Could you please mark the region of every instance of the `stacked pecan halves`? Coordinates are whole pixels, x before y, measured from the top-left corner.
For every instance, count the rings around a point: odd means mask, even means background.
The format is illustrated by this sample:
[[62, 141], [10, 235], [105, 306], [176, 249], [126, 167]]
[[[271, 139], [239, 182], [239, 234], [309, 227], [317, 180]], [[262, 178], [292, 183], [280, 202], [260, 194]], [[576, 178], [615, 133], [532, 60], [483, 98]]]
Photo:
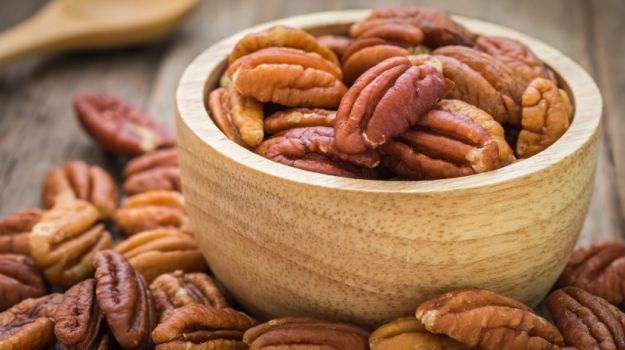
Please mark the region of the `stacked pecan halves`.
[[347, 36], [326, 35], [316, 38], [302, 30], [279, 26], [245, 36], [235, 46], [228, 59], [228, 67], [217, 88], [208, 95], [207, 102], [212, 120], [228, 138], [271, 160], [305, 170], [340, 176], [370, 179], [401, 179], [424, 180], [456, 177], [494, 170], [536, 154], [555, 142], [569, 127], [573, 114], [569, 97], [559, 86], [554, 73], [523, 43], [503, 37], [476, 35], [441, 11], [416, 7], [373, 10], [368, 18], [352, 25]]

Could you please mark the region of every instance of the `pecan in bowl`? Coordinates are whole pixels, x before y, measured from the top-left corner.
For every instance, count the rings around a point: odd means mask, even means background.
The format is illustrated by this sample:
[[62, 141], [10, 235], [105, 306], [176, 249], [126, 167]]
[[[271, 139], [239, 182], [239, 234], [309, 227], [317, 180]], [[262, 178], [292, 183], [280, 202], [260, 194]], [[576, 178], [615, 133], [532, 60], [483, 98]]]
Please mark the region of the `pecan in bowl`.
[[24, 299], [38, 297], [44, 295], [46, 290], [42, 274], [35, 262], [29, 256], [14, 254], [0, 254], [0, 312], [18, 303]]
[[336, 111], [321, 109], [317, 108], [313, 109], [307, 108], [294, 108], [276, 112], [264, 119], [264, 131], [269, 135], [273, 135], [286, 130], [296, 128], [320, 126], [333, 127], [336, 117]]
[[161, 150], [157, 150], [135, 158], [128, 162], [124, 168], [123, 173], [124, 180], [123, 187], [124, 193], [129, 196], [153, 190], [162, 190], [181, 191], [180, 172], [177, 152], [177, 148], [169, 148]]
[[325, 46], [332, 50], [336, 56], [336, 57], [340, 58], [351, 43], [355, 40], [347, 36], [337, 35], [323, 35], [318, 37], [317, 36], [317, 41], [320, 45]]
[[34, 208], [16, 212], [4, 218], [0, 219], [0, 253], [9, 253], [29, 255], [30, 253], [28, 239], [29, 241], [29, 234], [35, 224], [41, 220], [42, 210]]
[[120, 230], [127, 235], [132, 235], [144, 231], [160, 228], [185, 228], [188, 224], [188, 218], [186, 214], [186, 205], [183, 197], [181, 193], [175, 191], [159, 190], [152, 190], [129, 197], [115, 213], [113, 219]]

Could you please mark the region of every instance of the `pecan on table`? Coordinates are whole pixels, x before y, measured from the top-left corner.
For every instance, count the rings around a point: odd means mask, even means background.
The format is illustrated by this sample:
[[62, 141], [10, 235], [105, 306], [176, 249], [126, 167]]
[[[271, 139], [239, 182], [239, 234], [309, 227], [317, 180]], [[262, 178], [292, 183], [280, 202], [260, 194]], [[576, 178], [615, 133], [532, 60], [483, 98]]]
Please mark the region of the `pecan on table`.
[[152, 345], [150, 334], [157, 321], [153, 300], [148, 287], [142, 276], [134, 270], [127, 260], [118, 253], [110, 250], [105, 250], [97, 253], [94, 258], [96, 285], [96, 298], [100, 309], [104, 315], [115, 339], [124, 349], [149, 349]]
[[129, 197], [116, 212], [113, 218], [119, 229], [125, 234], [130, 235], [140, 232], [160, 228], [185, 228], [188, 224], [188, 218], [186, 212], [186, 205], [182, 194], [176, 191], [152, 190]]
[[208, 269], [206, 262], [198, 247], [197, 241], [190, 235], [178, 229], [155, 229], [136, 234], [123, 241], [115, 247], [115, 251], [121, 254], [126, 258], [136, 271], [142, 274], [148, 284], [161, 274], [181, 270], [185, 272], [195, 272], [204, 271]]
[[422, 60], [416, 56], [390, 58], [380, 63], [361, 75], [345, 95], [337, 112], [335, 125], [336, 141], [336, 149], [349, 154], [358, 154], [370, 149], [377, 148], [393, 137], [398, 136], [415, 124], [417, 120], [444, 96], [447, 91], [445, 80], [440, 71], [433, 64], [423, 64]]
[[76, 199], [72, 201], [64, 201], [57, 204], [50, 210], [44, 213], [40, 222], [34, 226], [29, 238], [30, 252], [37, 265], [42, 269], [47, 280], [52, 284], [63, 287], [68, 287], [91, 276], [93, 272], [92, 260], [95, 253], [100, 250], [110, 247], [112, 239], [110, 234], [102, 224], [96, 224], [98, 217], [98, 212], [95, 207], [88, 202]]
[[175, 140], [171, 133], [156, 122], [153, 118], [130, 106], [120, 99], [109, 95], [96, 93], [77, 95], [74, 100], [74, 109], [78, 119], [83, 128], [102, 149], [117, 155], [132, 157], [160, 148], [175, 145]]
[[321, 46], [325, 46], [332, 50], [336, 56], [336, 57], [340, 58], [343, 54], [348, 46], [355, 40], [347, 36], [335, 35], [323, 35], [318, 37], [317, 36], [317, 41]]
[[45, 294], [45, 283], [40, 270], [33, 260], [28, 256], [16, 254], [0, 254], [0, 312], [14, 305], [27, 298], [39, 297]]
[[378, 165], [380, 161], [379, 154], [373, 149], [360, 154], [347, 154], [338, 150], [335, 144], [334, 129], [329, 127], [309, 127], [292, 129], [282, 132], [265, 141], [256, 149], [257, 153], [273, 161], [301, 169], [331, 175], [356, 178], [373, 178], [372, 168]]
[[371, 333], [369, 340], [371, 350], [395, 350], [399, 349], [408, 350], [464, 350], [469, 348], [443, 335], [433, 334], [427, 331], [422, 322], [413, 317], [406, 317], [392, 321], [381, 326]]
[[334, 323], [312, 318], [296, 317], [287, 317], [272, 320], [249, 329], [244, 333], [243, 340], [253, 350], [271, 349], [276, 350], [335, 349], [368, 350], [368, 342], [369, 332], [356, 326], [342, 323]]
[[98, 166], [91, 166], [85, 162], [80, 160], [76, 160], [64, 164], [50, 171], [45, 178], [42, 188], [42, 202], [46, 208], [51, 208], [57, 203], [64, 201], [72, 201], [75, 199], [79, 199], [87, 201], [93, 204], [98, 210], [102, 219], [106, 219], [111, 217], [118, 205], [119, 195], [117, 187], [111, 176], [103, 169]]
[[157, 350], [178, 349], [220, 349], [247, 350], [247, 346], [241, 341], [244, 332], [258, 322], [245, 314], [229, 308], [213, 308], [198, 304], [188, 304], [172, 311], [151, 333]]
[[343, 75], [339, 66], [335, 63], [322, 57], [317, 54], [286, 47], [269, 47], [254, 52], [238, 59], [229, 66], [226, 75], [231, 79], [231, 83], [241, 95], [253, 98], [263, 103], [271, 102], [290, 107], [303, 107], [336, 108], [340, 102], [347, 89], [342, 81]]
[[272, 114], [264, 120], [264, 130], [267, 134], [272, 135], [290, 129], [295, 128], [319, 126], [333, 127], [336, 116], [336, 111], [321, 109], [317, 108], [313, 109], [305, 108], [293, 108], [281, 111]]
[[65, 292], [62, 303], [58, 307], [55, 314], [56, 323], [54, 329], [55, 334], [60, 343], [68, 350], [104, 350], [108, 349], [108, 329], [104, 317], [99, 308], [95, 295], [95, 288], [96, 284], [95, 279], [87, 279], [73, 286]]
[[428, 331], [437, 334], [443, 334], [469, 347], [476, 347], [483, 350], [533, 350], [560, 349], [564, 344], [563, 338], [557, 328], [544, 319], [534, 314], [529, 307], [513, 299], [486, 290], [474, 289], [463, 289], [438, 296], [423, 303], [416, 309], [416, 316], [425, 326]]
[[123, 188], [125, 195], [132, 195], [145, 192], [152, 190], [166, 190], [181, 191], [180, 171], [177, 150], [176, 148], [167, 148], [169, 149], [158, 150], [148, 153], [133, 159], [126, 164], [123, 173], [124, 180]]
[[523, 94], [522, 99], [522, 111], [521, 130], [519, 134], [516, 146], [516, 150], [518, 158], [526, 158], [538, 153], [552, 144], [560, 138], [568, 128], [571, 123], [573, 115], [573, 108], [566, 92], [560, 89], [553, 81], [541, 78], [537, 78], [532, 81]]
[[556, 324], [562, 333], [567, 345], [580, 349], [606, 349], [625, 350], [625, 314], [602, 298], [593, 295], [581, 289], [574, 287], [566, 287], [553, 292], [547, 299], [548, 308]]
[[245, 147], [256, 147], [261, 143], [264, 137], [263, 128], [263, 117], [264, 119], [263, 105], [251, 97], [244, 97], [235, 89], [233, 83], [226, 87], [214, 90], [209, 94], [208, 103], [211, 118], [220, 130], [231, 140]]
[[157, 311], [161, 314], [161, 319], [166, 318], [168, 313], [177, 308], [193, 303], [202, 304], [209, 307], [221, 308], [228, 307], [226, 299], [210, 276], [204, 273], [187, 273], [180, 270], [160, 275], [150, 284], [150, 289], [154, 299]]
[[54, 317], [56, 309], [63, 299], [63, 295], [58, 293], [53, 293], [36, 299], [30, 298], [23, 301], [0, 314], [0, 349], [5, 350], [16, 350], [20, 349], [39, 350], [45, 350], [49, 349], [57, 342], [54, 333]]
[[508, 38], [496, 36], [480, 36], [476, 42], [476, 48], [479, 50], [489, 54], [510, 67], [518, 74], [522, 76], [528, 81], [538, 78], [545, 78], [557, 82], [555, 74], [550, 68], [533, 53], [531, 49], [524, 44], [516, 40]]
[[29, 255], [30, 253], [28, 241], [29, 239], [29, 234], [35, 224], [41, 220], [42, 211], [34, 208], [16, 212], [4, 218], [0, 219], [0, 253], [11, 253]]

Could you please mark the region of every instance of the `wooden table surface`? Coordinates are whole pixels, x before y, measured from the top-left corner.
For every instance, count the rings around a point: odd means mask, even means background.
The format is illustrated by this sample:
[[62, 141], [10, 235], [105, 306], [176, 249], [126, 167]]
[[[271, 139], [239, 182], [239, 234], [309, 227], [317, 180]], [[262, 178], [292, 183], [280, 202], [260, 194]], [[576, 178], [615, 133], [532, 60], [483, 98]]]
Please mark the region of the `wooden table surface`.
[[[604, 133], [593, 199], [579, 244], [609, 238], [624, 240], [625, 232], [625, 69], [622, 64], [625, 56], [625, 0], [597, 0], [467, 1], [457, 0], [401, 1], [376, 0], [367, 1], [345, 0], [321, 1], [299, 0], [203, 0], [201, 5], [177, 32], [160, 42], [138, 47], [106, 52], [87, 52], [32, 58], [0, 68], [0, 217], [17, 210], [39, 205], [40, 183], [48, 170], [66, 161], [80, 158], [113, 169], [119, 169], [120, 163], [101, 152], [81, 131], [70, 108], [73, 95], [80, 92], [101, 91], [122, 96], [131, 103], [144, 109], [173, 128], [175, 109], [174, 94], [178, 80], [185, 66], [201, 51], [219, 39], [255, 24], [283, 17], [325, 10], [378, 7], [394, 4], [418, 4], [445, 9], [457, 14], [479, 18], [511, 27], [540, 39], [570, 56], [594, 76], [602, 92], [604, 100]], [[0, 0], [0, 30], [4, 30], [28, 17], [44, 4], [45, 0]]]

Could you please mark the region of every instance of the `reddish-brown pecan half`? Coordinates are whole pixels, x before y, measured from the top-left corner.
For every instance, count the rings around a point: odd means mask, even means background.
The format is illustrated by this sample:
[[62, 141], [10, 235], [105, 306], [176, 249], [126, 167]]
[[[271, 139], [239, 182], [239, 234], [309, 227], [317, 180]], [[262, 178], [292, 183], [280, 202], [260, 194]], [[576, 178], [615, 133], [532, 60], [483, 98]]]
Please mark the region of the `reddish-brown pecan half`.
[[45, 178], [42, 188], [42, 202], [46, 208], [51, 208], [57, 203], [64, 201], [72, 201], [75, 199], [79, 199], [87, 201], [91, 203], [98, 209], [101, 218], [106, 219], [111, 217], [118, 205], [119, 197], [119, 193], [116, 185], [113, 179], [105, 170], [98, 166], [91, 166], [84, 161], [76, 160], [64, 164], [50, 171]]
[[248, 347], [241, 341], [244, 331], [257, 324], [255, 320], [245, 314], [229, 308], [214, 308], [199, 304], [188, 304], [172, 311], [152, 332], [152, 336], [157, 349], [161, 350], [168, 349], [221, 349], [244, 350]]
[[369, 340], [371, 350], [397, 350], [401, 349], [410, 350], [464, 350], [469, 348], [458, 342], [448, 337], [428, 332], [422, 322], [413, 317], [406, 317], [392, 321], [381, 326], [371, 333]]
[[54, 330], [57, 339], [69, 350], [84, 350], [107, 349], [108, 337], [108, 328], [104, 319], [103, 315], [100, 311], [95, 295], [95, 279], [87, 279], [73, 286], [65, 292], [62, 302], [57, 309], [55, 316], [56, 322]]
[[336, 111], [321, 109], [297, 108], [294, 108], [276, 112], [272, 114], [264, 120], [264, 129], [267, 134], [271, 135], [294, 128], [320, 126], [333, 127], [336, 116]]
[[445, 95], [447, 91], [446, 82], [441, 72], [431, 64], [422, 64], [421, 60], [417, 61], [415, 56], [396, 57], [385, 60], [364, 73], [349, 90], [342, 100], [336, 116], [335, 129], [337, 149], [348, 154], [358, 154], [370, 149], [377, 148], [393, 137], [400, 135], [411, 127], [425, 113]]
[[564, 340], [557, 328], [544, 319], [534, 314], [529, 307], [513, 299], [486, 290], [476, 289], [463, 289], [447, 293], [424, 302], [416, 309], [416, 316], [425, 326], [428, 331], [438, 334], [443, 334], [467, 346], [487, 350], [555, 350], [564, 345]]
[[625, 273], [625, 246], [615, 241], [606, 241], [579, 248], [573, 252], [567, 264], [558, 281], [557, 285], [561, 287], [568, 286], [578, 287], [607, 300], [613, 304], [622, 304], [625, 300], [625, 281], [622, 277]]
[[272, 320], [249, 329], [243, 336], [243, 341], [254, 350], [274, 349], [278, 350], [297, 349], [340, 349], [363, 350], [368, 349], [368, 342], [369, 332], [353, 325], [341, 323], [334, 323], [312, 318], [296, 317], [286, 317]]
[[23, 301], [0, 314], [0, 349], [7, 350], [29, 349], [30, 350], [46, 350], [51, 348], [55, 344], [56, 340], [54, 333], [54, 317], [56, 309], [63, 299], [63, 295], [58, 293], [54, 293], [35, 299], [31, 298]]
[[118, 209], [114, 216], [114, 220], [120, 230], [127, 235], [131, 235], [140, 232], [160, 228], [185, 228], [188, 224], [188, 218], [186, 212], [186, 205], [182, 194], [176, 191], [152, 190], [135, 195], [126, 199], [122, 207]]
[[317, 41], [321, 46], [325, 46], [332, 50], [336, 56], [336, 57], [341, 58], [347, 47], [355, 40], [347, 36], [335, 35], [323, 35], [318, 37], [317, 36]]
[[343, 75], [339, 66], [315, 53], [311, 53], [296, 49], [281, 47], [271, 47], [263, 49], [242, 57], [231, 64], [226, 73], [231, 80], [233, 85], [240, 94], [246, 97], [252, 97], [261, 102], [271, 102], [290, 107], [303, 107], [336, 108], [340, 102], [347, 89], [342, 81]]
[[44, 281], [41, 272], [32, 259], [28, 256], [16, 254], [0, 254], [0, 312], [28, 298], [38, 297], [44, 295], [46, 290]]
[[368, 150], [364, 153], [351, 155], [340, 151], [336, 147], [333, 127], [309, 127], [292, 129], [278, 134], [262, 143], [256, 150], [257, 153], [273, 161], [301, 169], [330, 175], [359, 178], [367, 178], [372, 176], [370, 168], [376, 167], [380, 161], [379, 154], [374, 150]]
[[150, 285], [150, 289], [155, 301], [157, 311], [161, 314], [161, 319], [166, 318], [168, 313], [175, 309], [192, 303], [201, 304], [210, 307], [220, 308], [229, 307], [226, 299], [209, 275], [202, 273], [186, 273], [179, 270], [172, 273], [163, 274], [156, 278]]
[[0, 254], [5, 253], [11, 253], [29, 255], [30, 253], [28, 241], [30, 232], [36, 223], [40, 222], [42, 211], [38, 209], [28, 209], [22, 211], [16, 212], [4, 218], [0, 219]]
[[523, 76], [528, 82], [538, 77], [548, 79], [557, 82], [555, 74], [549, 67], [535, 55], [529, 47], [519, 41], [508, 38], [496, 36], [480, 36], [476, 42], [476, 48], [479, 50], [489, 54], [502, 62], [514, 70], [518, 74]]
[[132, 195], [145, 192], [152, 190], [166, 190], [181, 191], [179, 161], [176, 147], [151, 152], [136, 158], [127, 163], [124, 169], [123, 174], [124, 179], [123, 190], [126, 195]]
[[107, 322], [114, 337], [124, 349], [149, 349], [152, 345], [150, 334], [157, 321], [153, 300], [148, 287], [142, 276], [134, 270], [128, 261], [118, 253], [110, 250], [104, 250], [96, 254], [93, 262], [96, 269], [96, 296], [99, 307], [106, 318]]
[[84, 94], [76, 96], [74, 100], [74, 109], [81, 124], [85, 130], [100, 147], [107, 151], [119, 155], [133, 157], [160, 148], [174, 145], [175, 140], [171, 133], [156, 122], [153, 118], [130, 106], [118, 98], [109, 95], [97, 94]]
[[548, 308], [556, 324], [562, 333], [567, 345], [580, 349], [604, 349], [625, 350], [625, 315], [620, 310], [603, 299], [578, 288], [572, 287], [567, 287], [554, 291], [547, 299]]

